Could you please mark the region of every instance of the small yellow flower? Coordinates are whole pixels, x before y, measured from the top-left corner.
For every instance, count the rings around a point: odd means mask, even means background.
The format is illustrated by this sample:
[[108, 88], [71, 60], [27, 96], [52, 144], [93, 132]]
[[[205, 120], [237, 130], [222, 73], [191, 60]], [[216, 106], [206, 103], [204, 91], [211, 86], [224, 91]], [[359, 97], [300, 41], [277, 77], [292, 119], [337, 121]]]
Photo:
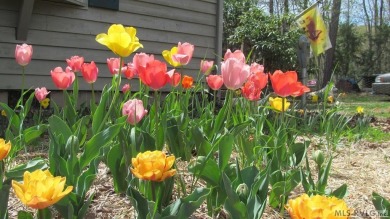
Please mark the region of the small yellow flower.
[[287, 203], [286, 208], [289, 214], [292, 219], [310, 219], [314, 218], [333, 219], [347, 219], [349, 215], [353, 213], [351, 209], [349, 209], [345, 202], [341, 199], [334, 197], [329, 197], [317, 195], [310, 197], [306, 194], [304, 194], [294, 199], [290, 199]]
[[182, 65], [178, 62], [175, 62], [172, 58], [173, 55], [177, 54], [178, 50], [178, 47], [172, 47], [170, 51], [168, 50], [164, 50], [162, 53], [163, 58], [164, 56], [165, 61], [169, 63], [171, 66], [176, 67], [180, 66]]
[[360, 106], [359, 105], [356, 109], [357, 113], [360, 114], [364, 114], [364, 108]]
[[157, 151], [147, 151], [143, 153], [139, 153], [136, 158], [132, 158], [132, 166], [131, 171], [136, 177], [140, 179], [160, 182], [175, 175], [177, 170], [171, 168], [175, 161], [175, 156], [172, 155], [167, 157], [164, 152], [156, 150]]
[[46, 99], [43, 99], [40, 103], [41, 106], [45, 109], [49, 106], [50, 102], [50, 99], [48, 98], [44, 98]]
[[328, 95], [327, 100], [329, 103], [333, 103], [334, 101], [334, 97], [333, 96], [329, 96]]
[[[281, 112], [282, 111], [284, 112], [285, 111], [289, 108], [290, 104], [286, 99], [286, 98], [282, 98], [278, 97], [274, 98], [270, 97], [269, 100], [269, 102], [272, 108], [277, 111]], [[283, 104], [282, 100], [284, 99], [284, 107], [283, 109]]]
[[109, 27], [107, 34], [103, 33], [96, 35], [96, 41], [101, 44], [106, 46], [113, 52], [121, 57], [128, 57], [132, 53], [138, 49], [143, 47], [139, 40], [136, 36], [136, 29], [133, 27], [125, 27], [120, 24], [114, 24]]
[[318, 101], [318, 97], [319, 99], [318, 95], [314, 94], [312, 96], [312, 101], [313, 103], [317, 103]]
[[7, 144], [3, 138], [0, 138], [0, 161], [4, 159], [8, 154], [11, 149], [11, 144], [10, 140]]
[[69, 186], [64, 190], [66, 179], [67, 178], [59, 176], [55, 177], [47, 170], [44, 171], [39, 169], [31, 173], [27, 170], [24, 174], [23, 180], [23, 184], [16, 181], [12, 180], [12, 186], [17, 196], [21, 201], [21, 202], [29, 207], [36, 209], [43, 209], [48, 207], [54, 204], [60, 200], [72, 191], [73, 186]]
[[6, 111], [5, 110], [1, 110], [1, 115], [5, 117], [7, 117]]

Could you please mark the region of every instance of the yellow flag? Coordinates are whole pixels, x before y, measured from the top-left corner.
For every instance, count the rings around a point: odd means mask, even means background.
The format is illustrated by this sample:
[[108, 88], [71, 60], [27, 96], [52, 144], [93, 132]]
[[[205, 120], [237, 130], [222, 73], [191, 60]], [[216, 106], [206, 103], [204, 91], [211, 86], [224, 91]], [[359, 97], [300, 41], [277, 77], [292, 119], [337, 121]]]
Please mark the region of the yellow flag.
[[332, 47], [326, 27], [318, 8], [317, 4], [315, 4], [310, 7], [297, 16], [297, 22], [300, 28], [304, 30], [306, 35], [310, 42], [311, 47], [315, 56], [317, 56], [322, 53], [323, 53], [328, 49]]

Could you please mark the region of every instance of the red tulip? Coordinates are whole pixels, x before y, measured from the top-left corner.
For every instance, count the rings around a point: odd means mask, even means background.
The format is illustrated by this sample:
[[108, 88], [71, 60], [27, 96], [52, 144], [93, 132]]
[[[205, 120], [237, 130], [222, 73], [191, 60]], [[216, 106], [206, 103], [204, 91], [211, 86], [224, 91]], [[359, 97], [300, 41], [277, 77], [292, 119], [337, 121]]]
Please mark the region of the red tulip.
[[65, 73], [61, 67], [56, 67], [55, 69], [51, 71], [51, 73], [52, 79], [57, 88], [64, 90], [68, 88], [73, 82], [75, 79], [75, 74], [72, 72], [70, 67], [67, 67]]
[[193, 78], [189, 76], [185, 75], [184, 76], [182, 80], [182, 87], [186, 89], [188, 89], [192, 87], [193, 85]]
[[222, 87], [223, 83], [223, 80], [221, 75], [208, 75], [210, 76], [206, 77], [206, 80], [209, 86], [212, 90], [218, 90]]
[[175, 72], [175, 74], [174, 72], [170, 78], [170, 82], [169, 80], [170, 83], [173, 87], [177, 87], [179, 85], [181, 78], [181, 77], [180, 73]]
[[132, 79], [136, 74], [137, 76], [137, 71], [133, 64], [134, 63], [128, 63], [127, 66], [123, 67], [122, 70], [123, 73], [127, 79]]
[[120, 59], [118, 58], [108, 58], [107, 61], [108, 68], [112, 75], [117, 74], [118, 74], [120, 65]]
[[157, 90], [163, 87], [170, 81], [170, 77], [167, 73], [167, 68], [166, 64], [158, 60], [151, 60], [153, 61], [149, 61], [146, 65], [146, 67], [140, 67], [139, 72], [139, 76], [142, 82], [146, 85], [150, 87], [155, 90]]
[[126, 85], [125, 83], [121, 90], [123, 93], [127, 93], [130, 89], [130, 85], [127, 83]]
[[245, 56], [241, 50], [235, 50], [233, 54], [229, 48], [225, 53], [224, 58], [225, 61], [230, 58], [235, 58], [242, 62], [243, 63], [245, 63]]
[[173, 62], [174, 61], [179, 63], [182, 65], [187, 65], [191, 59], [193, 55], [194, 49], [194, 45], [191, 44], [186, 42], [186, 43], [181, 44], [181, 42], [179, 42], [178, 45], [178, 49], [176, 54], [172, 55]]
[[50, 92], [47, 91], [46, 87], [41, 87], [43, 88], [36, 88], [35, 91], [35, 95], [36, 99], [40, 102], [45, 99]]
[[259, 72], [255, 74], [251, 74], [247, 81], [241, 89], [242, 91], [243, 96], [247, 99], [251, 101], [255, 101], [260, 99], [261, 92], [263, 88], [267, 85], [268, 79], [268, 75], [263, 73], [262, 73]]
[[133, 66], [137, 72], [138, 74], [138, 69], [141, 67], [146, 67], [146, 64], [149, 62], [154, 60], [154, 55], [148, 55], [144, 53], [138, 53], [134, 55], [133, 60]]
[[208, 75], [211, 71], [213, 67], [214, 63], [214, 61], [211, 61], [201, 60], [200, 67], [201, 72], [205, 74], [206, 75]]
[[84, 62], [84, 57], [74, 56], [73, 55], [70, 59], [66, 59], [68, 66], [71, 67], [72, 71], [75, 72], [81, 72], [81, 69]]
[[24, 66], [28, 65], [31, 60], [33, 52], [33, 49], [31, 45], [25, 44], [21, 44], [23, 45], [16, 45], [15, 53], [15, 57], [16, 61], [19, 65]]
[[221, 69], [221, 73], [223, 80], [224, 83], [227, 88], [231, 90], [235, 90], [241, 87], [243, 84], [248, 78], [250, 73], [250, 69], [249, 65], [246, 64], [235, 58], [228, 58], [228, 59], [223, 62], [222, 61]]
[[126, 115], [128, 116], [127, 121], [129, 123], [133, 125], [134, 125], [140, 121], [147, 113], [148, 111], [144, 109], [143, 103], [142, 100], [134, 99], [125, 102], [122, 109], [122, 115]]
[[276, 94], [282, 97], [292, 96], [296, 97], [301, 95], [306, 92], [310, 92], [310, 89], [302, 84], [302, 83], [297, 81], [297, 73], [294, 71], [288, 71], [284, 73], [280, 70], [276, 70], [273, 75], [270, 75], [270, 77], [273, 89]]
[[89, 64], [90, 63], [84, 63], [82, 66], [82, 73], [84, 80], [88, 83], [93, 83], [97, 80], [98, 70], [98, 69], [95, 63], [93, 61]]

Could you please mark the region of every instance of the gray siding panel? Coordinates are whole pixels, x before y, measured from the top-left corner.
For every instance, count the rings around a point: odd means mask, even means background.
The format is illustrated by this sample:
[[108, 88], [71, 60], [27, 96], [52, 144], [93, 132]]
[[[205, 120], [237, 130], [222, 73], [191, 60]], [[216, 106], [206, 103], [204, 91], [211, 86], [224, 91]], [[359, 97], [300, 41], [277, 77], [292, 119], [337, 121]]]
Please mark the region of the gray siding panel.
[[[193, 58], [189, 65], [183, 69], [183, 73], [196, 77], [201, 59], [215, 59], [215, 52], [217, 28], [217, 0], [120, 0], [120, 11], [114, 11], [91, 7], [87, 9], [73, 6], [56, 4], [45, 0], [36, 0], [28, 33], [26, 43], [32, 44], [34, 49], [33, 60], [26, 68], [27, 82], [32, 86], [46, 86], [50, 89], [55, 89], [50, 76], [50, 70], [58, 66], [66, 67], [65, 59], [73, 55], [85, 56], [86, 61], [95, 61], [98, 65], [100, 73], [96, 88], [100, 89], [112, 79], [107, 69], [106, 59], [115, 55], [104, 46], [99, 44], [94, 40], [97, 34], [105, 32], [112, 23], [120, 23], [126, 26], [133, 26], [137, 28], [137, 34], [144, 48], [137, 51], [155, 55], [156, 59], [163, 60], [160, 53], [164, 50], [176, 46], [178, 42], [189, 42], [195, 45], [195, 50]], [[20, 2], [20, 1], [0, 1], [0, 67], [0, 89], [20, 89], [21, 67], [17, 65], [14, 59], [15, 45], [23, 42], [15, 40], [15, 29], [18, 22]], [[133, 88], [137, 88], [138, 82], [132, 80]], [[82, 85], [80, 89], [89, 89], [89, 85]], [[131, 61], [132, 55], [124, 60]]]

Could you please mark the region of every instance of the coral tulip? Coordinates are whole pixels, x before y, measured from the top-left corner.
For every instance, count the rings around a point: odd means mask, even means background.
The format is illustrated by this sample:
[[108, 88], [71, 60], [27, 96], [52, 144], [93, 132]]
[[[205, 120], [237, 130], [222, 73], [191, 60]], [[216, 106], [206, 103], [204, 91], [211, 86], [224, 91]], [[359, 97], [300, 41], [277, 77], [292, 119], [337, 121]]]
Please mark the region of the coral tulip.
[[192, 87], [193, 85], [193, 78], [189, 76], [185, 75], [182, 80], [182, 87], [186, 89], [188, 89]]
[[228, 49], [225, 54], [224, 57], [224, 59], [225, 61], [230, 58], [235, 58], [240, 61], [240, 62], [245, 63], [245, 57], [244, 53], [240, 50], [236, 50], [232, 53], [230, 49]]
[[170, 78], [170, 82], [169, 80], [170, 84], [174, 87], [177, 87], [179, 85], [181, 78], [181, 77], [180, 73], [175, 72]]
[[139, 40], [136, 36], [136, 29], [133, 27], [125, 27], [120, 24], [114, 24], [109, 27], [107, 34], [103, 33], [96, 35], [96, 41], [103, 45], [107, 46], [110, 50], [116, 54], [121, 57], [128, 57], [132, 53], [138, 49], [143, 47]]
[[36, 209], [43, 209], [48, 207], [56, 203], [73, 190], [73, 186], [67, 186], [64, 191], [66, 180], [66, 178], [59, 176], [55, 177], [47, 170], [44, 171], [39, 169], [31, 173], [28, 171], [25, 172], [23, 178], [23, 184], [16, 181], [12, 180], [12, 186], [17, 196], [21, 201], [21, 202], [29, 207]]
[[147, 113], [148, 111], [144, 108], [142, 100], [134, 99], [125, 102], [122, 109], [122, 115], [126, 115], [128, 116], [127, 121], [129, 124], [134, 125], [138, 123]]
[[10, 140], [7, 144], [3, 138], [0, 138], [0, 161], [1, 161], [6, 158], [11, 149], [11, 144]]
[[117, 74], [118, 74], [120, 66], [120, 59], [118, 58], [107, 58], [107, 65], [109, 70], [112, 75]]
[[122, 68], [122, 72], [127, 79], [132, 79], [136, 74], [137, 76], [137, 71], [133, 64], [132, 63], [128, 63], [127, 66], [126, 66]]
[[310, 90], [309, 88], [305, 86], [301, 83], [297, 81], [297, 73], [294, 71], [288, 71], [285, 73], [279, 70], [276, 70], [270, 77], [273, 89], [276, 94], [282, 97], [292, 96], [296, 97], [301, 95], [306, 92], [309, 92]]
[[238, 59], [234, 58], [228, 58], [228, 59], [223, 62], [222, 61], [221, 69], [221, 73], [223, 80], [224, 83], [227, 88], [231, 90], [235, 90], [241, 87], [243, 84], [248, 78], [250, 74], [250, 66], [242, 62]]
[[40, 102], [40, 104], [45, 110], [50, 104], [50, 99], [48, 98], [46, 98], [44, 99]]
[[177, 54], [178, 50], [178, 48], [176, 47], [172, 47], [171, 50], [164, 50], [162, 53], [162, 55], [166, 62], [168, 62], [171, 66], [176, 67], [181, 66], [180, 62], [173, 60], [173, 55]]
[[155, 90], [157, 90], [163, 87], [170, 81], [170, 77], [167, 73], [167, 68], [166, 64], [158, 60], [152, 60], [146, 64], [146, 67], [142, 67], [140, 68], [138, 73], [141, 80], [144, 84]]
[[175, 175], [177, 170], [171, 169], [175, 161], [175, 156], [173, 155], [167, 157], [165, 153], [161, 151], [155, 151], [147, 151], [143, 153], [139, 153], [136, 158], [132, 158], [132, 166], [131, 171], [136, 177], [140, 179], [160, 182]]
[[90, 62], [92, 63], [84, 63], [82, 66], [82, 73], [84, 80], [88, 83], [94, 83], [97, 79], [98, 73], [98, 69], [94, 61]]
[[209, 75], [206, 79], [207, 83], [212, 90], [218, 90], [222, 87], [223, 83], [223, 79], [221, 75]]
[[71, 67], [72, 71], [75, 72], [81, 72], [82, 68], [82, 66], [84, 63], [84, 57], [76, 56], [72, 56], [70, 59], [66, 59], [66, 61], [69, 67]]
[[341, 199], [334, 197], [329, 197], [318, 195], [313, 196], [309, 197], [306, 193], [294, 199], [290, 199], [286, 205], [287, 211], [292, 219], [326, 218], [327, 219], [347, 219], [353, 213], [351, 209], [349, 209], [345, 202]]
[[121, 90], [123, 93], [127, 93], [130, 89], [130, 85], [128, 83], [124, 85]]
[[248, 79], [248, 80], [241, 89], [242, 91], [243, 96], [247, 99], [251, 101], [255, 101], [260, 99], [261, 92], [263, 88], [267, 85], [268, 81], [268, 75], [260, 72], [257, 73], [249, 75], [251, 76]]
[[252, 63], [250, 67], [250, 71], [252, 74], [259, 73], [264, 73], [264, 66], [257, 63]]
[[201, 72], [206, 75], [210, 74], [211, 71], [213, 67], [214, 63], [214, 61], [211, 61], [201, 60], [200, 67]]
[[138, 53], [133, 56], [133, 61], [132, 63], [134, 68], [137, 72], [138, 74], [138, 69], [142, 67], [146, 67], [146, 64], [149, 62], [154, 60], [154, 55], [148, 55], [144, 53]]
[[269, 100], [269, 102], [272, 108], [277, 111], [282, 112], [286, 111], [289, 107], [290, 106], [290, 102], [287, 101], [286, 98], [282, 98], [278, 97], [274, 98], [270, 97]]
[[15, 57], [16, 61], [19, 65], [24, 66], [28, 65], [31, 60], [33, 52], [33, 49], [31, 45], [25, 44], [21, 44], [23, 45], [16, 45], [15, 53]]
[[194, 50], [194, 45], [191, 44], [186, 42], [182, 44], [183, 43], [179, 42], [178, 45], [177, 53], [172, 55], [172, 60], [181, 64], [182, 65], [187, 65], [190, 61], [192, 58]]
[[34, 93], [37, 100], [40, 102], [45, 99], [50, 92], [47, 91], [46, 87], [41, 87], [43, 88], [37, 88], [35, 89], [35, 93]]
[[73, 82], [75, 79], [75, 74], [71, 71], [70, 67], [67, 67], [65, 73], [61, 67], [56, 67], [55, 69], [51, 71], [51, 73], [52, 79], [57, 88], [64, 90], [68, 88]]

